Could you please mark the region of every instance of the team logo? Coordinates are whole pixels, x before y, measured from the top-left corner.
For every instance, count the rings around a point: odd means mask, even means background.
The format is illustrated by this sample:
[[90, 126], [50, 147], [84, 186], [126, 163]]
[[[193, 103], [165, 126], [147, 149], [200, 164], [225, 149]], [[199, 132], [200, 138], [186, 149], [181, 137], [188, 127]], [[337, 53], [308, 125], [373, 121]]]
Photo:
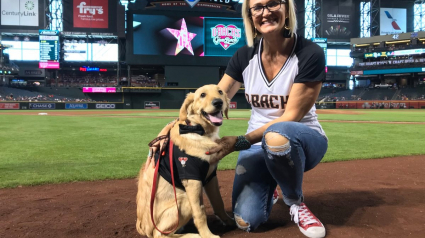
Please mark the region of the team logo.
[[223, 49], [227, 50], [229, 47], [238, 43], [241, 37], [241, 29], [237, 27], [234, 25], [229, 25], [225, 26], [224, 24], [219, 24], [214, 27], [211, 28], [211, 38], [212, 38], [215, 45], [216, 45], [220, 44], [223, 48]]
[[200, 0], [185, 0], [187, 4], [188, 4], [193, 8]]
[[394, 30], [401, 30], [401, 29], [397, 23], [397, 21], [396, 23], [397, 19], [394, 19], [388, 11], [384, 11], [387, 17], [388, 18], [392, 21], [391, 24]]
[[34, 8], [34, 2], [32, 1], [27, 1], [25, 4], [25, 8], [28, 10], [33, 10]]
[[186, 157], [179, 157], [178, 159], [182, 165], [182, 167], [185, 167], [186, 165], [186, 161], [189, 159]]

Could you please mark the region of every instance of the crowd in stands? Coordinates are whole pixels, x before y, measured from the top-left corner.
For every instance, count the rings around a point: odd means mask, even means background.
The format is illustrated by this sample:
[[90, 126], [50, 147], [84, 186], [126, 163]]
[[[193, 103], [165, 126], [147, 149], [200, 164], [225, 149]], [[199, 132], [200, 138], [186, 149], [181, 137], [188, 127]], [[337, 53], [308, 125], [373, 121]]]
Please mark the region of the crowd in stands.
[[54, 102], [99, 102], [93, 100], [89, 98], [77, 98], [60, 96], [52, 94], [46, 94], [38, 92], [34, 92], [17, 87], [17, 88], [13, 87], [9, 87], [1, 86], [0, 89], [0, 101], [4, 102], [5, 101], [12, 101], [16, 102], [20, 101], [35, 102], [41, 102], [45, 101]]
[[136, 87], [161, 87], [161, 84], [156, 80], [144, 75], [132, 75], [131, 80], [131, 86]]
[[[110, 75], [88, 74], [84, 75], [68, 74], [63, 73], [58, 76], [57, 80], [53, 78], [50, 82], [50, 85], [54, 87], [56, 86], [61, 87], [109, 87], [126, 86], [128, 85], [128, 81], [127, 77], [120, 77], [120, 86], [117, 80], [117, 75]], [[144, 75], [131, 75], [131, 87], [160, 87], [163, 85], [156, 80], [151, 78]]]
[[[79, 75], [60, 74], [58, 77], [57, 82], [57, 86], [60, 87], [113, 87], [117, 86], [116, 74], [115, 76], [111, 75], [104, 75], [88, 74], [83, 76]], [[51, 85], [54, 86], [56, 85], [56, 82], [53, 78], [51, 81]]]
[[337, 88], [331, 89], [322, 88], [318, 98], [317, 102], [321, 103], [330, 102], [344, 101], [367, 100], [425, 100], [425, 87], [411, 87], [404, 86], [400, 87], [384, 89], [377, 89], [372, 87], [358, 88], [353, 89], [353, 90]]

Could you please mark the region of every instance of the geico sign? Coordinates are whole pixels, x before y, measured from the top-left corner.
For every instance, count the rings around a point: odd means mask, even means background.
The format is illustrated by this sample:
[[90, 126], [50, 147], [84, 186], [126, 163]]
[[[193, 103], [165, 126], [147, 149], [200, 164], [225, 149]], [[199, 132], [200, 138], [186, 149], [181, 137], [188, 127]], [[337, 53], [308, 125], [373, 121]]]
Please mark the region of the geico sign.
[[96, 104], [96, 109], [115, 109], [115, 104]]

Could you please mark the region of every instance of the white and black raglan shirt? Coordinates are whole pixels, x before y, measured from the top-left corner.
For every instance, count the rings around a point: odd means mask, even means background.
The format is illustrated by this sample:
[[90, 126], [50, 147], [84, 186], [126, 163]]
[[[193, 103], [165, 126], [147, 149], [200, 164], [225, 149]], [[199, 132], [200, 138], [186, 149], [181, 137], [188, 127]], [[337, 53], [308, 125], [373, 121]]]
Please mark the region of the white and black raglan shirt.
[[[262, 46], [263, 38], [252, 47], [245, 46], [238, 49], [229, 62], [225, 73], [234, 79], [244, 84], [246, 101], [251, 104], [252, 110], [247, 133], [255, 130], [267, 123], [283, 115], [293, 83], [300, 83], [320, 81], [325, 81], [325, 58], [323, 50], [316, 44], [311, 41], [299, 36], [295, 35], [295, 41], [292, 52], [279, 72], [270, 82], [266, 78], [261, 61]], [[300, 122], [308, 126], [327, 137], [318, 121], [316, 111], [315, 104]]]

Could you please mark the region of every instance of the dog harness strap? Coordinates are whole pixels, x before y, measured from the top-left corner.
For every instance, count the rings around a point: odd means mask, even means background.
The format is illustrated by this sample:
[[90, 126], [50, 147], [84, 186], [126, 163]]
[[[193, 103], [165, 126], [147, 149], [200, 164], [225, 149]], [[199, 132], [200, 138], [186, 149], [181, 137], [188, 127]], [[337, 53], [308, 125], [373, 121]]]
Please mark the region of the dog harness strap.
[[161, 233], [167, 235], [173, 232], [178, 228], [179, 222], [179, 213], [178, 204], [177, 200], [175, 183], [174, 179], [174, 175], [173, 166], [174, 168], [173, 161], [173, 144], [171, 140], [170, 139], [169, 148], [169, 154], [170, 166], [171, 176], [174, 193], [177, 211], [177, 222], [175, 226], [175, 227], [168, 231], [161, 231], [156, 225], [154, 221], [153, 210], [156, 191], [157, 185], [158, 172], [159, 168], [159, 163], [162, 155], [160, 152], [158, 160], [156, 164], [155, 171], [153, 178], [153, 182], [152, 189], [150, 206], [151, 220], [156, 230], [157, 230]]

